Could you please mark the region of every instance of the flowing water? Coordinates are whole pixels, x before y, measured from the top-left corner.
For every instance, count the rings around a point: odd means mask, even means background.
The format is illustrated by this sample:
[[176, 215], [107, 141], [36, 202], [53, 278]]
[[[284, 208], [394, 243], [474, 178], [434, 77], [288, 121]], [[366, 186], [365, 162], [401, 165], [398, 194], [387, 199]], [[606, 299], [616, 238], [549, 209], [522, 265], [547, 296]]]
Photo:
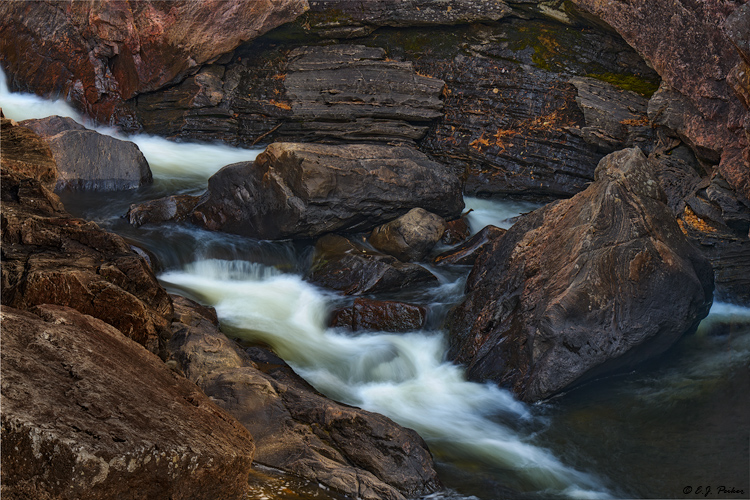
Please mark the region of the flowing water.
[[[319, 390], [337, 400], [383, 414], [419, 432], [429, 444], [448, 490], [429, 496], [434, 499], [579, 498], [693, 498], [711, 488], [708, 498], [747, 498], [750, 490], [750, 424], [750, 309], [716, 303], [697, 334], [685, 338], [666, 355], [632, 373], [597, 381], [543, 404], [525, 405], [494, 385], [467, 382], [461, 367], [445, 361], [446, 335], [439, 327], [449, 308], [460, 300], [468, 268], [439, 270], [439, 286], [388, 296], [428, 306], [428, 329], [401, 334], [381, 332], [351, 333], [325, 327], [329, 310], [352, 300], [306, 283], [301, 277], [310, 261], [310, 242], [269, 242], [203, 231], [186, 225], [168, 224], [133, 229], [122, 218], [129, 204], [175, 193], [198, 193], [205, 189], [206, 178], [225, 164], [251, 160], [260, 152], [213, 144], [176, 143], [153, 137], [133, 136], [154, 171], [155, 185], [126, 193], [66, 193], [61, 196], [68, 210], [125, 236], [156, 255], [161, 266], [159, 278], [168, 290], [216, 307], [224, 331], [232, 337], [268, 344]], [[60, 103], [49, 103], [34, 96], [10, 93], [0, 73], [0, 105], [8, 117], [18, 120], [60, 112], [84, 122], [73, 110]], [[516, 215], [534, 209], [537, 205], [466, 198], [473, 233], [489, 223], [508, 228]]]

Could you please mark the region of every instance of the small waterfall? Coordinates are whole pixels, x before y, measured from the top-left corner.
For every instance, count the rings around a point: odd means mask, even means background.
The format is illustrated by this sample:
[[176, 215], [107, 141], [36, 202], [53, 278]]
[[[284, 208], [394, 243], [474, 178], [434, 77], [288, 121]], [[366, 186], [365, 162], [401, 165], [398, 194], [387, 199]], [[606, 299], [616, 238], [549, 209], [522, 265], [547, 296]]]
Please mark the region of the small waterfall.
[[213, 259], [194, 262], [183, 270], [161, 274], [160, 279], [168, 286], [185, 291], [216, 307], [224, 329], [232, 335], [269, 344], [305, 378], [321, 391], [338, 400], [389, 416], [401, 424], [415, 429], [441, 454], [456, 459], [468, 457], [507, 471], [517, 478], [517, 487], [529, 491], [544, 491], [575, 497], [607, 498], [608, 494], [594, 477], [565, 466], [547, 450], [534, 446], [524, 434], [513, 428], [517, 424], [529, 423], [535, 418], [526, 406], [513, 398], [509, 393], [492, 385], [467, 382], [460, 367], [444, 361], [445, 341], [443, 333], [438, 331], [417, 331], [399, 335], [382, 332], [347, 334], [325, 327], [329, 295], [294, 275], [280, 273], [260, 266]]

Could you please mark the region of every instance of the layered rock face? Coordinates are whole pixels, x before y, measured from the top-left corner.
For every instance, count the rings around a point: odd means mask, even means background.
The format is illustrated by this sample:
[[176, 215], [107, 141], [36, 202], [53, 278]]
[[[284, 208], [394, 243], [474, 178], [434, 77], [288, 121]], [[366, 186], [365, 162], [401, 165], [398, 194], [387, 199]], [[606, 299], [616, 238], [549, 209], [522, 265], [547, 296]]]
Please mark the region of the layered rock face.
[[194, 208], [193, 221], [206, 228], [266, 239], [315, 237], [333, 231], [348, 232], [365, 231], [399, 216], [418, 206], [447, 218], [459, 216], [463, 205], [459, 176], [412, 148], [359, 144], [340, 146], [314, 144], [273, 143], [252, 163], [239, 163], [225, 167], [210, 178], [205, 199]]
[[321, 47], [299, 47], [283, 51], [273, 48], [273, 55], [254, 52], [237, 56], [237, 62], [230, 65], [206, 67], [202, 72], [178, 87], [139, 98], [135, 106], [145, 131], [164, 135], [188, 137], [207, 136], [235, 143], [248, 144], [265, 139], [304, 141], [391, 141], [410, 142], [423, 138], [431, 122], [442, 116], [441, 94], [444, 81], [416, 74], [411, 62], [396, 61], [387, 57], [383, 48], [341, 44]]
[[633, 365], [667, 349], [706, 316], [712, 302], [713, 276], [709, 262], [687, 241], [664, 202], [665, 198], [640, 149], [628, 149], [607, 156], [597, 167], [595, 183], [569, 200], [556, 202], [524, 217], [480, 256], [466, 284], [467, 298], [450, 317], [450, 357], [467, 365], [468, 376], [475, 380], [492, 380], [512, 389], [523, 401], [541, 400], [593, 377]]
[[12, 82], [17, 82], [21, 88], [49, 96], [69, 96], [76, 105], [90, 116], [101, 122], [126, 124], [131, 117], [121, 101], [180, 81], [187, 75], [235, 48], [241, 43], [294, 19], [308, 8], [306, 0], [211, 1], [205, 2], [182, 1], [106, 2], [88, 0], [61, 4], [54, 2], [4, 2], [0, 8], [0, 35], [5, 40], [13, 40], [13, 44], [3, 44], [0, 59]]
[[104, 322], [66, 307], [44, 305], [27, 312], [2, 306], [2, 495], [7, 498], [122, 499], [168, 498], [189, 499], [241, 498], [247, 490], [254, 445], [249, 432], [189, 382], [171, 371], [157, 358]]
[[180, 322], [174, 324], [174, 335], [169, 345], [172, 354], [189, 379], [194, 381], [215, 401], [233, 415], [248, 428], [255, 438], [257, 461], [323, 484], [352, 497], [374, 500], [378, 499], [399, 500], [421, 496], [436, 490], [440, 484], [425, 444], [414, 431], [400, 427], [384, 416], [336, 403], [322, 396], [288, 367], [284, 361], [265, 349], [251, 348], [245, 352], [224, 336], [211, 321], [184, 299], [177, 299], [176, 309]]

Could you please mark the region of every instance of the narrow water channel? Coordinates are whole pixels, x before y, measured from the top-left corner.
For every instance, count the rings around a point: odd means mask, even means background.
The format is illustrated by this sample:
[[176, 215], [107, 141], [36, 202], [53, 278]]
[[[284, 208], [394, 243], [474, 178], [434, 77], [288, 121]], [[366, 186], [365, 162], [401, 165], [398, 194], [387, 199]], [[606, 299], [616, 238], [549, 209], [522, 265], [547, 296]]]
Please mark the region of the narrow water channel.
[[[325, 327], [329, 311], [352, 299], [313, 286], [301, 279], [311, 256], [311, 242], [268, 242], [199, 230], [186, 225], [170, 224], [133, 228], [122, 218], [130, 204], [176, 193], [200, 193], [208, 177], [225, 164], [251, 160], [260, 152], [219, 145], [176, 143], [155, 137], [132, 136], [150, 163], [156, 180], [153, 186], [126, 193], [66, 193], [61, 196], [68, 211], [123, 235], [158, 256], [160, 280], [168, 290], [216, 307], [223, 329], [229, 337], [268, 344], [320, 391], [337, 400], [383, 414], [419, 432], [429, 444], [448, 490], [430, 497], [491, 500], [513, 498], [695, 498], [697, 488], [712, 487], [708, 498], [747, 498], [750, 485], [750, 309], [717, 303], [697, 334], [685, 338], [665, 356], [633, 372], [597, 381], [542, 404], [527, 406], [493, 385], [466, 382], [462, 368], [444, 360], [446, 337], [440, 326], [449, 308], [461, 300], [468, 267], [435, 271], [441, 280], [439, 286], [388, 296], [428, 306], [428, 329], [401, 334], [370, 332], [353, 334]], [[514, 216], [536, 207], [530, 204], [466, 198], [474, 232], [490, 223], [508, 228]], [[77, 115], [59, 103], [49, 103], [32, 96], [9, 93], [0, 74], [0, 104], [6, 116], [18, 120], [50, 114]], [[725, 493], [731, 489], [745, 491], [740, 495]]]

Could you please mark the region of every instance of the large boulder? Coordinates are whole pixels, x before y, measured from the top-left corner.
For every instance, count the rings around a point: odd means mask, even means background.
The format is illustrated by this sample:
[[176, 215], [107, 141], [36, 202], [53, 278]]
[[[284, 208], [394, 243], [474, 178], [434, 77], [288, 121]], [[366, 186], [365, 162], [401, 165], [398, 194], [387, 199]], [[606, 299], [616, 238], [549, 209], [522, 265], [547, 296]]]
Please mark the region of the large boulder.
[[54, 116], [41, 119], [24, 120], [21, 124], [35, 132], [46, 141], [51, 150], [57, 166], [56, 191], [73, 190], [84, 190], [107, 191], [135, 189], [152, 182], [152, 173], [144, 156], [136, 144], [132, 142], [118, 139], [86, 128], [70, 118]]
[[[619, 32], [626, 41], [642, 55], [663, 79], [664, 89], [674, 93], [668, 99], [682, 101], [679, 121], [663, 124], [693, 147], [699, 156], [710, 153], [719, 165], [720, 173], [737, 192], [746, 199], [750, 199], [750, 176], [748, 138], [744, 132], [743, 121], [748, 119], [748, 110], [732, 88], [730, 75], [741, 61], [741, 55], [750, 35], [741, 29], [748, 13], [747, 7], [741, 7], [733, 1], [658, 0], [654, 2], [604, 2], [597, 0], [574, 0], [575, 4], [600, 18]], [[652, 121], [660, 124], [657, 114], [664, 104], [649, 113]]]
[[437, 490], [439, 484], [430, 453], [422, 440], [414, 431], [399, 426], [386, 417], [334, 402], [321, 395], [301, 378], [282, 360], [265, 349], [253, 348], [244, 351], [222, 334], [212, 322], [185, 300], [176, 300], [176, 310], [181, 322], [174, 323], [174, 334], [169, 344], [173, 357], [189, 379], [195, 381], [215, 402], [237, 418], [252, 434], [255, 440], [257, 461], [315, 482], [354, 498], [369, 500], [400, 500], [419, 497]]
[[243, 498], [247, 488], [254, 448], [252, 438], [245, 428], [225, 411], [218, 407], [192, 383], [174, 373], [159, 359], [106, 323], [66, 307], [44, 305], [34, 309], [36, 314], [2, 306], [2, 444], [2, 494], [3, 498], [70, 499], [140, 499], [153, 498], [190, 499]]
[[403, 262], [392, 256], [373, 251], [362, 244], [334, 234], [329, 234], [319, 239], [316, 243], [310, 269], [305, 278], [315, 284], [343, 292], [349, 295], [354, 295], [392, 291], [409, 288], [418, 285], [433, 285], [438, 283], [438, 278], [427, 269], [417, 264]]
[[466, 285], [467, 299], [455, 309], [450, 319], [450, 358], [467, 365], [468, 376], [474, 380], [492, 380], [513, 390], [524, 402], [542, 399], [600, 375], [631, 366], [666, 350], [682, 335], [695, 329], [712, 304], [713, 278], [710, 264], [683, 235], [666, 204], [666, 198], [640, 149], [627, 149], [607, 156], [597, 167], [595, 183], [572, 199], [555, 202], [524, 217], [484, 253], [476, 263]]
[[369, 243], [379, 250], [406, 262], [422, 260], [442, 237], [446, 229], [446, 221], [441, 217], [420, 208], [414, 208], [401, 217], [375, 228], [368, 238]]
[[103, 230], [94, 223], [76, 218], [65, 212], [58, 197], [34, 180], [14, 180], [3, 172], [2, 191], [2, 304], [21, 309], [28, 309], [41, 304], [54, 304], [71, 307], [108, 323], [155, 353], [164, 354], [165, 340], [169, 333], [169, 318], [172, 313], [171, 301], [145, 260], [135, 252], [123, 238]]
[[360, 144], [340, 145], [273, 143], [253, 162], [237, 163], [223, 168], [209, 179], [206, 198], [193, 211], [193, 221], [204, 227], [264, 239], [311, 238], [335, 231], [366, 231], [402, 215], [414, 207], [421, 207], [444, 217], [457, 217], [463, 207], [460, 178], [450, 170], [411, 147]]
[[0, 62], [17, 87], [49, 96], [65, 95], [88, 114], [103, 123], [133, 124], [122, 100], [176, 83], [205, 64], [232, 50], [242, 43], [293, 19], [309, 8], [306, 0], [205, 1], [180, 0], [171, 2], [151, 1], [104, 2], [89, 0], [62, 4], [54, 3], [3, 2], [0, 6], [0, 38], [14, 42], [1, 45]]

